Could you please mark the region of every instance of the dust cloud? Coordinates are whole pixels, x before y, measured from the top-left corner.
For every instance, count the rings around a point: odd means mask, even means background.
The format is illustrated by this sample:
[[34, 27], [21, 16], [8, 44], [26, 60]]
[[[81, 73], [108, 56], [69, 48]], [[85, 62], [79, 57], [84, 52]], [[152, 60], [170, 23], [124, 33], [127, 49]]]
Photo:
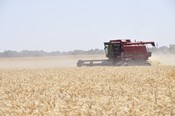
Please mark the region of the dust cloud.
[[49, 68], [66, 67], [77, 67], [77, 61], [81, 59], [82, 60], [98, 59], [102, 59], [106, 58], [102, 55], [67, 55], [63, 56], [51, 56], [35, 57], [18, 57], [4, 58], [0, 58], [0, 69], [7, 68]]
[[[77, 67], [77, 61], [80, 60], [94, 60], [105, 59], [107, 58], [103, 55], [66, 55], [64, 56], [53, 56], [35, 57], [20, 57], [4, 58], [0, 58], [0, 69], [21, 68], [51, 68], [68, 67]], [[174, 65], [175, 67], [175, 55], [173, 54], [164, 54], [158, 53], [160, 54], [152, 54], [152, 55], [149, 59], [152, 65]]]
[[149, 58], [151, 62], [154, 66], [156, 64], [163, 65], [174, 65], [175, 67], [175, 54], [167, 53], [160, 53], [156, 54], [152, 54], [151, 58]]

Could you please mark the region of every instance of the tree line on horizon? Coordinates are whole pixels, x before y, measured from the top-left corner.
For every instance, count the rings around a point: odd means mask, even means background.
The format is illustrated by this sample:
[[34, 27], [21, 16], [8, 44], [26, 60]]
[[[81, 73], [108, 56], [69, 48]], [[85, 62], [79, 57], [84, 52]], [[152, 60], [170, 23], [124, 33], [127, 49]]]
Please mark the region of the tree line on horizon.
[[[46, 52], [42, 50], [24, 50], [19, 52], [11, 50], [5, 50], [5, 51], [0, 53], [0, 57], [31, 57], [46, 56], [53, 56], [68, 55], [88, 55], [99, 54], [103, 54], [105, 53], [103, 49], [91, 49], [89, 50], [76, 50], [64, 52], [56, 51], [50, 52]], [[175, 54], [175, 44], [171, 44], [173, 45], [169, 45], [169, 47], [165, 46], [162, 46], [158, 48], [157, 47], [149, 48], [147, 49], [151, 52], [156, 53], [163, 53], [167, 54], [168, 53]]]

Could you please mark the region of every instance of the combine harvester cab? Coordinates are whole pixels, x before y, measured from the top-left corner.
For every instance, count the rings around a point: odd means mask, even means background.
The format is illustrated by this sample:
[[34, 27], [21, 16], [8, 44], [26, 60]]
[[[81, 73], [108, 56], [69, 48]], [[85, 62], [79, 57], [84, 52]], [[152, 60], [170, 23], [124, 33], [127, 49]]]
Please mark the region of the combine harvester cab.
[[77, 65], [78, 67], [85, 66], [122, 66], [139, 65], [152, 65], [148, 62], [148, 58], [151, 57], [151, 52], [148, 52], [146, 47], [145, 44], [150, 44], [153, 46], [155, 46], [155, 43], [153, 42], [141, 42], [143, 41], [137, 42], [132, 42], [128, 39], [124, 40], [111, 40], [108, 42], [104, 42], [104, 48], [106, 56], [109, 59], [97, 60], [78, 60]]

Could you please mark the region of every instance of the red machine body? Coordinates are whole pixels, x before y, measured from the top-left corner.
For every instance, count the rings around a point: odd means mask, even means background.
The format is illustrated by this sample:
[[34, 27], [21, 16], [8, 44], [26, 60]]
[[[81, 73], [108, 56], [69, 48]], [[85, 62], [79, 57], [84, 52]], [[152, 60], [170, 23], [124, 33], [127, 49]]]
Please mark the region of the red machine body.
[[150, 58], [151, 54], [150, 52], [147, 52], [147, 50], [145, 46], [146, 45], [126, 45], [123, 47], [124, 53], [126, 58], [130, 58], [136, 60], [141, 60], [139, 59], [147, 60], [148, 58], [149, 56]]
[[[142, 61], [140, 60], [144, 61], [149, 59], [148, 58], [151, 56], [151, 52], [148, 52], [146, 47], [145, 44], [153, 44], [151, 45], [155, 46], [154, 42], [132, 42], [128, 39], [124, 40], [111, 40], [108, 42], [106, 42], [104, 43], [106, 51], [109, 51], [106, 54], [106, 56], [110, 59], [116, 59], [121, 60], [130, 59], [135, 61], [137, 60]], [[110, 45], [112, 49], [109, 48]]]

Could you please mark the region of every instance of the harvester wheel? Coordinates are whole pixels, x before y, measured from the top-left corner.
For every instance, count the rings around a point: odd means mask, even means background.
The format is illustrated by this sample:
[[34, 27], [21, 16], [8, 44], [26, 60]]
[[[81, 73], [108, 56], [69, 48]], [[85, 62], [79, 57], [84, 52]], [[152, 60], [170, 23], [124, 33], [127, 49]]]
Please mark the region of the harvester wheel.
[[82, 60], [78, 60], [77, 65], [77, 67], [81, 67], [83, 65], [83, 61]]

